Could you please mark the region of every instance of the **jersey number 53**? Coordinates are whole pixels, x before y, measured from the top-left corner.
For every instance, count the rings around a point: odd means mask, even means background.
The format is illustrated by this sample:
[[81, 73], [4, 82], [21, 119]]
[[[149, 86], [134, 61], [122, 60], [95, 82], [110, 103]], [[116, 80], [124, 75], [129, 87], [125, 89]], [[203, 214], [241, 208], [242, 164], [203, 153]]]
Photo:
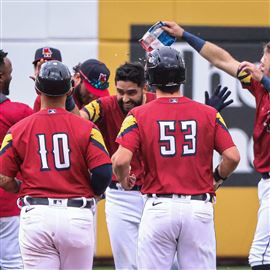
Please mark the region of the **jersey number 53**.
[[181, 154], [183, 156], [188, 156], [196, 154], [196, 148], [197, 140], [196, 142], [197, 128], [197, 124], [195, 120], [189, 120], [175, 121], [158, 121], [160, 138], [159, 137], [160, 151], [161, 156], [175, 156], [177, 151], [176, 138], [177, 132], [180, 131], [183, 135], [184, 140], [181, 146], [182, 149]]

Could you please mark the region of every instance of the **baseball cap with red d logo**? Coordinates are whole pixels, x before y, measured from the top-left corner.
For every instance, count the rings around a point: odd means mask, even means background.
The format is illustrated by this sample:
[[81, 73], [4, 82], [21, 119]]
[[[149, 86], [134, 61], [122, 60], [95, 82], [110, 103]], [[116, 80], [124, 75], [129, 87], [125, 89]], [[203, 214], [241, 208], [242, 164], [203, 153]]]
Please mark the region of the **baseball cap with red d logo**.
[[47, 60], [57, 60], [61, 62], [62, 60], [61, 51], [55, 48], [49, 47], [43, 47], [36, 50], [34, 59], [33, 64], [35, 64], [42, 59]]
[[106, 65], [103, 63], [95, 59], [90, 59], [85, 61], [80, 65], [79, 72], [83, 80], [83, 82], [85, 86], [88, 91], [96, 96], [101, 97], [110, 95], [109, 94], [108, 88], [109, 86], [109, 81], [110, 72]]

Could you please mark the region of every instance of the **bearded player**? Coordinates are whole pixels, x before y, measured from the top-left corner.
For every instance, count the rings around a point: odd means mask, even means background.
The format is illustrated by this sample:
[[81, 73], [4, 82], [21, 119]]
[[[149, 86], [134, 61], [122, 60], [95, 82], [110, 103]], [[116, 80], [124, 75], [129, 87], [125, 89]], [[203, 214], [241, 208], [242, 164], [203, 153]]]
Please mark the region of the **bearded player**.
[[[110, 239], [115, 265], [115, 269], [137, 269], [136, 256], [134, 256], [137, 246], [138, 230], [144, 204], [143, 198], [140, 192], [141, 185], [144, 178], [144, 171], [142, 162], [139, 155], [135, 155], [131, 163], [131, 174], [136, 177], [136, 183], [130, 191], [125, 191], [114, 176], [111, 183], [106, 192], [106, 218]], [[114, 153], [118, 147], [115, 140], [120, 129], [122, 123], [129, 110], [140, 105], [147, 103], [156, 98], [153, 93], [145, 92], [146, 87], [144, 73], [144, 67], [139, 63], [125, 63], [116, 70], [115, 83], [117, 94], [112, 96], [100, 98], [90, 103], [80, 111], [82, 116], [96, 123], [100, 129], [103, 136], [110, 155]]]

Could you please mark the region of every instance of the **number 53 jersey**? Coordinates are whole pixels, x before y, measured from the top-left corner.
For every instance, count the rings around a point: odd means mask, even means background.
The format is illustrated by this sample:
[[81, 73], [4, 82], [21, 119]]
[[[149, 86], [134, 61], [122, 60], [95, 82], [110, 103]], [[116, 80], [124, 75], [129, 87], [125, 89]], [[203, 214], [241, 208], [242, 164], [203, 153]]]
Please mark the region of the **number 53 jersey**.
[[0, 156], [0, 173], [10, 177], [15, 177], [18, 171], [21, 172], [23, 180], [19, 196], [48, 197], [66, 198], [77, 197], [93, 197], [94, 194], [90, 184], [90, 177], [89, 170], [104, 164], [110, 164], [111, 162], [102, 137], [98, 129], [92, 122], [84, 120], [80, 117], [70, 113], [63, 109], [58, 108], [56, 109], [44, 109], [22, 120], [10, 128], [3, 141]]
[[220, 153], [234, 145], [224, 121], [219, 113], [213, 108], [197, 102], [185, 97], [175, 97], [171, 98], [159, 98], [149, 103], [134, 109], [130, 111], [129, 115], [125, 118], [117, 138], [117, 142], [134, 153], [138, 148], [142, 156], [145, 167], [146, 177], [141, 192], [145, 194], [191, 194], [214, 193], [213, 184], [212, 164], [214, 150]]

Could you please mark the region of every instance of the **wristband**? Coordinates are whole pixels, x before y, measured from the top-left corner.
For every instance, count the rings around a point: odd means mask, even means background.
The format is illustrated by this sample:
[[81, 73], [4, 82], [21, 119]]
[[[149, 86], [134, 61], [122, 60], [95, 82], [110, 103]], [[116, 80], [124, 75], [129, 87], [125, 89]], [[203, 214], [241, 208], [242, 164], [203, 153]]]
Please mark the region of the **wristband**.
[[184, 40], [192, 47], [198, 52], [200, 52], [206, 41], [188, 32], [184, 31], [183, 36], [182, 34], [182, 39]]
[[217, 183], [220, 179], [221, 180], [225, 181], [227, 178], [228, 177], [223, 178], [225, 177], [221, 177], [218, 171], [218, 170], [219, 164], [215, 169], [213, 175], [214, 178]]
[[261, 81], [261, 83], [268, 92], [270, 92], [270, 78], [265, 75], [264, 75], [261, 80], [260, 83]]
[[65, 102], [65, 107], [67, 111], [72, 111], [75, 107], [75, 103], [74, 99], [72, 95], [68, 96], [67, 95], [66, 104]]

